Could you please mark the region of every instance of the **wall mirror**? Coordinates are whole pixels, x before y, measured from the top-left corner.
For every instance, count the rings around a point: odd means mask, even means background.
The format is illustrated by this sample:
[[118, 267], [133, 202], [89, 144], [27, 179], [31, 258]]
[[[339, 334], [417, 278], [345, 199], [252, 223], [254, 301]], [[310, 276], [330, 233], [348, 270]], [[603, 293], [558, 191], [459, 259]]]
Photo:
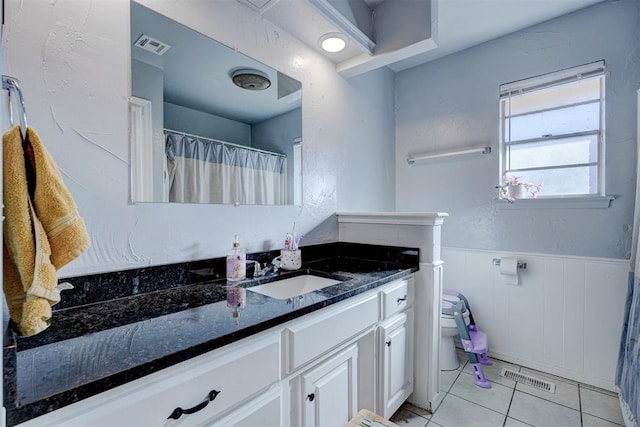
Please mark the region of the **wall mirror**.
[[302, 91], [300, 82], [135, 2], [131, 2], [131, 49], [132, 95], [130, 105], [131, 135], [131, 193], [133, 202], [161, 202], [284, 205], [300, 205], [302, 198]]

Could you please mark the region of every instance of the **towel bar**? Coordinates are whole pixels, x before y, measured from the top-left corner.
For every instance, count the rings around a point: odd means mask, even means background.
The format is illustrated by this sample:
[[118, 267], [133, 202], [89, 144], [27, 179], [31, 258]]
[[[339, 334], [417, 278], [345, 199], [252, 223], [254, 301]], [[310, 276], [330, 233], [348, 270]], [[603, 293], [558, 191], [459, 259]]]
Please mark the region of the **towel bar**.
[[11, 103], [11, 96], [12, 92], [17, 97], [19, 106], [22, 110], [21, 124], [21, 128], [23, 135], [26, 135], [26, 130], [28, 126], [26, 109], [24, 99], [19, 83], [18, 79], [6, 75], [2, 75], [2, 89], [9, 91], [9, 106], [10, 122], [13, 127], [13, 109]]

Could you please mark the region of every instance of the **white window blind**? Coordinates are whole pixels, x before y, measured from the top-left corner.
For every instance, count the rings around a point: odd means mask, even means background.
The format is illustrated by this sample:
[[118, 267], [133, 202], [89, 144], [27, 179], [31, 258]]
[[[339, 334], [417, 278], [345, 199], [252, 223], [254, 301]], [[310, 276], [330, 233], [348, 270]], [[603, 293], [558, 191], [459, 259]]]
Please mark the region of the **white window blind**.
[[500, 86], [500, 111], [501, 177], [506, 173], [520, 177], [521, 181], [542, 184], [542, 190], [538, 197], [550, 197], [604, 195], [604, 139], [605, 65], [603, 60], [594, 63], [510, 83]]

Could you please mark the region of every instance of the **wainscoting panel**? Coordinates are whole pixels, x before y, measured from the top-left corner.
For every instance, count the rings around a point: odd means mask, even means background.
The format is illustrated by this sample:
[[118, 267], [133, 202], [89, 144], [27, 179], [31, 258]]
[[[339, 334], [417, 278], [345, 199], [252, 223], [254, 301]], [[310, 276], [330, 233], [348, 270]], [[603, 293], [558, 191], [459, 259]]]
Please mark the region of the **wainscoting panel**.
[[[524, 253], [512, 253], [442, 247], [444, 289], [460, 291], [467, 297], [479, 328], [488, 334], [490, 356], [610, 390], [614, 390], [614, 379], [626, 291], [629, 261], [625, 260]], [[493, 264], [493, 259], [514, 256], [527, 264], [526, 270], [519, 269], [519, 285], [508, 284], [499, 267]]]

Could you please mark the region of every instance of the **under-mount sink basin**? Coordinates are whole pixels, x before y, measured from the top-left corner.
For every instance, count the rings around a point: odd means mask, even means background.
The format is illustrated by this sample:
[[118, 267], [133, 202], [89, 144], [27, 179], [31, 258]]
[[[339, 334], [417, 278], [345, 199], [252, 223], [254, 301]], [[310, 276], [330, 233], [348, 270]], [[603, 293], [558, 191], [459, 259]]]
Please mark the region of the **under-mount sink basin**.
[[325, 288], [343, 282], [339, 280], [307, 274], [276, 281], [248, 288], [248, 290], [262, 294], [277, 299], [286, 299]]

